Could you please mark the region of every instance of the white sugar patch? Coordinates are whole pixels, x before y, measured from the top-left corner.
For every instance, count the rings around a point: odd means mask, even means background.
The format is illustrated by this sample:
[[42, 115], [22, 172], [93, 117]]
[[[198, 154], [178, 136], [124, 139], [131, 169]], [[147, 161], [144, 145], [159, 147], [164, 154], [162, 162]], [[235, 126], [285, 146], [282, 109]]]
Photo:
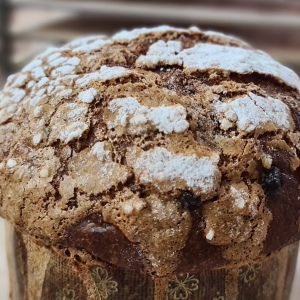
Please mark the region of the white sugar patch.
[[239, 44], [240, 44], [245, 47], [250, 47], [250, 45], [245, 42], [234, 36], [228, 35], [226, 35], [222, 33], [214, 31], [204, 31], [205, 36], [212, 37], [222, 37], [220, 38], [225, 39], [237, 42]]
[[103, 142], [97, 142], [92, 148], [91, 150], [92, 154], [96, 155], [99, 160], [102, 161], [106, 160], [110, 160], [111, 156], [110, 155], [110, 151], [106, 150], [105, 149], [105, 143]]
[[59, 52], [56, 52], [48, 56], [48, 63], [53, 61], [62, 56], [63, 55]]
[[92, 35], [94, 36], [90, 36], [78, 38], [68, 43], [63, 47], [70, 49], [81, 46], [90, 44], [100, 39], [101, 40], [105, 38], [105, 36], [103, 35]]
[[34, 107], [38, 105], [45, 99], [47, 98], [44, 96], [35, 96], [33, 97], [29, 100], [29, 102], [30, 106]]
[[51, 74], [53, 77], [65, 75], [70, 75], [75, 73], [75, 66], [68, 65], [64, 65], [64, 66], [59, 67], [53, 70], [52, 70]]
[[112, 39], [115, 40], [132, 40], [137, 38], [142, 35], [152, 33], [166, 32], [170, 31], [181, 32], [200, 32], [200, 30], [196, 27], [192, 27], [189, 29], [176, 28], [164, 25], [152, 28], [141, 28], [130, 30], [124, 30], [120, 32], [113, 35]]
[[77, 80], [76, 79], [76, 84], [82, 87], [83, 87], [93, 82], [97, 81], [101, 81], [101, 77], [99, 72], [91, 72], [93, 73], [88, 73], [83, 75], [82, 77]]
[[72, 121], [72, 120], [76, 120], [80, 119], [80, 117], [86, 114], [88, 110], [88, 109], [86, 106], [82, 106], [78, 105], [75, 103], [70, 103], [65, 106], [69, 109], [69, 111], [67, 115], [69, 120]]
[[81, 60], [77, 57], [72, 57], [70, 58], [66, 57], [62, 57], [61, 55], [56, 58], [57, 59], [49, 60], [49, 65], [54, 67], [67, 66], [67, 65], [72, 66], [78, 66], [80, 64]]
[[39, 144], [40, 144], [40, 143], [42, 140], [43, 135], [40, 133], [36, 134], [35, 134], [32, 139], [33, 146], [34, 144], [35, 146]]
[[71, 95], [73, 91], [71, 90], [73, 89], [65, 89], [57, 93], [57, 96], [60, 97], [67, 97]]
[[72, 50], [72, 52], [84, 52], [88, 53], [93, 51], [95, 50], [99, 50], [105, 45], [110, 44], [110, 41], [106, 40], [102, 40], [100, 39], [90, 44], [77, 47]]
[[54, 67], [58, 67], [62, 65], [69, 59], [65, 57], [61, 57], [61, 55], [59, 56], [55, 59], [49, 61], [48, 63], [49, 65]]
[[49, 167], [45, 167], [41, 169], [40, 172], [40, 176], [41, 178], [45, 178], [49, 177], [50, 173]]
[[37, 87], [40, 88], [44, 86], [45, 84], [49, 82], [49, 78], [45, 77], [43, 77], [43, 79], [42, 77], [38, 83], [37, 82]]
[[10, 114], [14, 114], [18, 109], [18, 105], [16, 104], [12, 104], [6, 108], [6, 112]]
[[32, 80], [28, 82], [26, 86], [29, 90], [30, 89], [35, 85], [35, 81]]
[[223, 103], [219, 101], [215, 103], [215, 108], [219, 116], [224, 117], [221, 120], [221, 126], [227, 120], [229, 123], [221, 129], [228, 130], [231, 124], [235, 123], [240, 131], [250, 132], [269, 123], [273, 123], [278, 128], [287, 130], [293, 128], [293, 123], [290, 111], [287, 105], [280, 100], [270, 97], [265, 98], [249, 92], [249, 95], [241, 98], [236, 99], [227, 103]]
[[208, 240], [212, 240], [214, 236], [215, 233], [213, 229], [210, 228], [207, 234], [206, 235], [206, 239]]
[[41, 117], [43, 113], [43, 108], [40, 106], [38, 106], [34, 108], [33, 113], [34, 117]]
[[33, 70], [35, 68], [41, 66], [43, 62], [42, 61], [41, 59], [36, 59], [34, 60], [25, 66], [22, 70], [24, 72], [29, 72]]
[[7, 80], [7, 84], [4, 86], [6, 87], [8, 86], [17, 88], [22, 86], [26, 84], [28, 82], [29, 78], [28, 74], [26, 73], [19, 73], [11, 75], [10, 75]]
[[51, 56], [56, 54], [60, 52], [57, 51], [60, 51], [59, 48], [55, 47], [50, 47], [48, 48], [43, 52], [37, 56], [37, 59], [42, 59], [51, 57]]
[[88, 103], [92, 103], [94, 101], [95, 97], [97, 94], [97, 90], [93, 89], [95, 88], [91, 88], [85, 91], [83, 91], [78, 94], [78, 98], [81, 102]]
[[46, 91], [46, 90], [47, 89], [43, 88], [39, 90], [35, 93], [36, 96], [41, 97], [45, 95]]
[[26, 93], [23, 89], [14, 88], [16, 89], [12, 89], [10, 92], [12, 96], [12, 102], [17, 103], [18, 103], [25, 97]]
[[233, 197], [235, 202], [234, 203], [235, 206], [240, 209], [243, 209], [248, 201], [249, 201], [249, 194], [243, 189], [236, 189], [235, 187], [231, 186], [230, 189], [230, 193], [232, 197]]
[[[121, 202], [120, 205], [121, 210], [127, 215], [131, 215], [132, 213], [136, 213], [141, 211], [147, 204], [142, 200], [137, 198], [131, 198], [133, 199], [129, 199], [124, 202]], [[153, 214], [153, 210], [151, 210], [152, 212]]]
[[272, 76], [290, 86], [299, 90], [300, 92], [300, 80], [296, 73], [272, 59], [270, 56], [260, 51], [250, 50], [237, 47], [198, 43], [194, 47], [183, 50], [177, 55], [173, 48], [173, 54], [166, 43], [160, 41], [155, 44], [155, 48], [159, 48], [159, 52], [163, 53], [165, 50], [168, 55], [168, 57], [163, 56], [162, 60], [153, 54], [150, 46], [148, 53], [144, 56], [140, 56], [137, 60], [137, 65], [142, 64], [153, 67], [156, 66], [155, 61], [159, 64], [172, 65], [177, 64], [184, 67], [186, 71], [193, 72], [198, 70], [203, 71], [214, 69], [235, 72], [241, 74], [246, 74], [257, 73]]
[[66, 62], [65, 64], [67, 65], [78, 66], [80, 64], [81, 60], [77, 57], [71, 57], [73, 58], [69, 58]]
[[7, 162], [7, 164], [6, 164], [8, 168], [12, 168], [16, 166], [17, 164], [16, 160], [12, 159], [8, 159]]
[[77, 121], [79, 122], [74, 122], [69, 125], [65, 128], [63, 129], [60, 135], [60, 139], [65, 141], [67, 143], [75, 139], [79, 139], [82, 135], [88, 128], [90, 126], [84, 122], [83, 122]]
[[13, 89], [8, 88], [4, 89], [6, 90], [0, 91], [0, 109], [8, 106], [15, 103], [19, 103], [26, 95], [26, 94], [25, 90], [17, 88], [11, 88]]
[[270, 75], [299, 90], [300, 92], [300, 80], [296, 73], [272, 59], [271, 57], [262, 52], [234, 47], [199, 43], [193, 47], [182, 51], [178, 56], [182, 61], [185, 68], [190, 71], [216, 69], [224, 70], [242, 74], [246, 73], [247, 74], [255, 72], [261, 74]]
[[42, 78], [46, 77], [46, 75], [44, 69], [41, 67], [36, 67], [38, 68], [34, 68], [31, 72], [31, 73], [34, 79], [35, 78], [37, 80], [41, 79]]
[[52, 93], [55, 88], [53, 85], [51, 85], [47, 87], [47, 94], [50, 95]]
[[104, 81], [114, 79], [125, 76], [126, 75], [130, 73], [130, 70], [123, 67], [108, 67], [104, 65], [105, 66], [102, 66], [99, 72], [88, 73], [88, 74], [83, 75], [83, 77], [79, 78], [76, 82], [79, 86], [83, 87], [95, 81]]
[[104, 45], [111, 43], [111, 41], [107, 40], [106, 36], [102, 35], [99, 35], [95, 36], [90, 36], [77, 39], [69, 43], [62, 47], [62, 50], [72, 50], [72, 52], [84, 52], [88, 53], [97, 50], [101, 49]]
[[58, 108], [56, 112], [53, 116], [50, 123], [49, 127], [51, 131], [49, 138], [50, 141], [55, 141], [59, 139], [60, 140], [66, 143], [76, 139], [80, 138], [85, 131], [89, 128], [89, 122], [87, 116], [88, 108], [86, 104], [80, 103], [62, 103]]
[[172, 182], [174, 185], [176, 180], [185, 181], [188, 188], [196, 192], [200, 189], [202, 193], [208, 193], [214, 190], [219, 172], [217, 165], [219, 159], [217, 155], [213, 157], [198, 157], [195, 155], [191, 155], [175, 154], [162, 147], [157, 147], [148, 151], [143, 151], [140, 157], [131, 160], [130, 163], [133, 167], [134, 173], [138, 176], [141, 183], [153, 183], [158, 182], [165, 184]]
[[142, 66], [151, 67], [156, 66], [160, 63], [169, 64], [167, 65], [181, 64], [181, 59], [175, 55], [181, 51], [182, 45], [181, 47], [181, 42], [175, 41], [171, 41], [165, 42], [161, 40], [150, 46], [148, 51], [146, 55], [142, 55], [137, 59], [136, 64], [138, 66]]
[[78, 38], [64, 45], [62, 49], [66, 49], [70, 50], [75, 48], [92, 44], [100, 40], [101, 41], [105, 40], [108, 38], [104, 35], [93, 35], [89, 36]]
[[101, 79], [103, 81], [117, 78], [121, 77], [125, 75], [129, 74], [130, 70], [126, 68], [117, 66], [115, 67], [107, 67], [105, 64], [103, 67], [102, 65], [100, 69]]
[[186, 110], [182, 105], [178, 104], [170, 106], [148, 107], [139, 104], [137, 99], [131, 97], [127, 98], [114, 99], [109, 104], [109, 109], [113, 112], [118, 112], [113, 122], [108, 122], [107, 124], [110, 129], [119, 126], [128, 127], [129, 132], [136, 134], [140, 133], [148, 129], [149, 125], [158, 129], [158, 130], [167, 134], [174, 132], [183, 132], [189, 127], [189, 123], [186, 120]]

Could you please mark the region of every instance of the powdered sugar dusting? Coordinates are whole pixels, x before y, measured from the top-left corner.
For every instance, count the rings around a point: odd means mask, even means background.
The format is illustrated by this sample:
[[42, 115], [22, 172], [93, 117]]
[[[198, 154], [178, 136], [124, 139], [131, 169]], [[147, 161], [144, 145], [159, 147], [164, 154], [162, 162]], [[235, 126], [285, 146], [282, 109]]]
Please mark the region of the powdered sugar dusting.
[[50, 59], [49, 57], [48, 63], [50, 66], [55, 67], [61, 66], [61, 65], [67, 61], [67, 57], [62, 57], [61, 54], [58, 56], [56, 55], [52, 57], [55, 57], [55, 59]]
[[[165, 42], [161, 40], [151, 45], [146, 55], [142, 55], [137, 59], [136, 64], [137, 66], [141, 66], [152, 67], [157, 65], [160, 63], [169, 64], [167, 65], [181, 64], [181, 59], [175, 55], [181, 51], [181, 42], [175, 41], [171, 41]], [[171, 57], [171, 59], [168, 58]]]
[[271, 123], [278, 128], [286, 130], [293, 128], [293, 123], [290, 111], [287, 105], [280, 100], [269, 97], [265, 98], [249, 92], [249, 95], [241, 98], [236, 99], [227, 103], [216, 102], [215, 107], [218, 115], [223, 117], [221, 120], [221, 126], [226, 119], [229, 123], [221, 129], [227, 130], [231, 127], [229, 124], [236, 124], [240, 132], [241, 131], [250, 132], [258, 128], [262, 129], [266, 125]]
[[206, 239], [211, 240], [213, 239], [214, 235], [215, 234], [213, 229], [211, 227], [208, 231], [208, 233], [206, 235]]
[[150, 33], [155, 33], [172, 31], [179, 32], [200, 32], [200, 30], [196, 27], [192, 27], [189, 29], [176, 28], [165, 25], [162, 26], [161, 26], [150, 28], [139, 28], [131, 30], [124, 30], [120, 32], [113, 35], [112, 39], [115, 40], [132, 40], [137, 38], [142, 35]]
[[125, 199], [127, 200], [123, 202], [120, 202], [120, 210], [126, 215], [130, 215], [139, 213], [142, 209], [146, 207], [147, 205], [146, 201], [143, 200], [136, 197], [133, 197], [129, 199]]
[[210, 193], [215, 189], [218, 184], [219, 178], [219, 171], [217, 165], [219, 158], [218, 154], [214, 154], [210, 157], [205, 156], [201, 157], [194, 155], [175, 154], [162, 147], [157, 147], [147, 151], [141, 151], [139, 156], [134, 155], [135, 151], [132, 151], [132, 154], [128, 154], [129, 165], [133, 167], [134, 172], [142, 184], [152, 184], [165, 191], [170, 190], [178, 183], [183, 182], [183, 187], [189, 189], [197, 195]]
[[49, 82], [49, 78], [48, 77], [44, 77], [42, 78], [41, 78], [37, 84], [37, 87], [40, 88], [44, 86]]
[[73, 89], [64, 89], [56, 94], [58, 95], [56, 96], [61, 97], [67, 97], [71, 95], [73, 91], [71, 90]]
[[56, 47], [50, 47], [48, 48], [43, 52], [37, 56], [37, 59], [42, 59], [50, 57], [51, 55], [55, 55], [53, 54], [59, 53], [60, 49]]
[[17, 88], [22, 86], [26, 84], [29, 80], [29, 77], [27, 73], [18, 73], [16, 74], [10, 75], [7, 80], [5, 87], [13, 87]]
[[83, 52], [87, 53], [92, 52], [92, 51], [101, 49], [104, 45], [111, 43], [111, 41], [107, 40], [106, 36], [102, 35], [97, 35], [95, 36], [90, 36], [77, 39], [65, 45], [62, 49], [68, 50], [72, 50], [72, 52]]
[[230, 193], [231, 195], [234, 199], [234, 204], [237, 208], [242, 209], [244, 208], [247, 202], [249, 202], [249, 193], [247, 192], [243, 189], [237, 189], [233, 186], [231, 186], [230, 189]]
[[54, 141], [58, 139], [66, 143], [76, 139], [80, 138], [85, 131], [89, 128], [89, 123], [87, 119], [86, 115], [88, 111], [87, 104], [69, 103], [67, 104], [62, 104], [52, 118], [50, 124], [51, 132], [49, 138], [50, 141]]
[[92, 103], [94, 101], [95, 97], [97, 94], [97, 90], [93, 89], [95, 88], [91, 88], [85, 91], [83, 91], [78, 94], [78, 98], [81, 102], [88, 103]]
[[84, 122], [83, 122], [77, 121], [79, 122], [74, 122], [69, 125], [62, 131], [59, 138], [67, 143], [75, 139], [79, 139], [82, 136], [83, 132], [87, 130], [89, 125]]
[[113, 99], [109, 104], [109, 110], [116, 114], [112, 121], [107, 121], [108, 128], [115, 128], [118, 126], [127, 127], [128, 131], [133, 134], [137, 134], [149, 130], [150, 126], [153, 126], [160, 131], [165, 133], [182, 132], [186, 130], [189, 126], [189, 124], [186, 120], [186, 110], [182, 105], [178, 104], [170, 106], [147, 107], [140, 104], [137, 99], [130, 97], [126, 98]]
[[222, 33], [214, 31], [208, 30], [209, 31], [204, 31], [205, 36], [210, 37], [220, 37], [220, 38], [229, 40], [237, 42], [238, 44], [243, 46], [246, 47], [250, 47], [250, 45], [236, 37], [230, 35], [226, 35]]
[[32, 76], [37, 80], [38, 80], [45, 77], [46, 75], [43, 67], [36, 67], [38, 68], [34, 68], [31, 72]]
[[[155, 51], [150, 46], [148, 53], [144, 56], [140, 56], [137, 60], [137, 65], [144, 65], [153, 67], [159, 64], [172, 65], [177, 64], [184, 67], [186, 71], [193, 72], [198, 70], [205, 71], [211, 69], [217, 69], [234, 72], [242, 74], [250, 74], [255, 72], [261, 74], [270, 75], [290, 86], [300, 90], [300, 80], [296, 73], [272, 59], [270, 56], [260, 51], [250, 50], [237, 47], [226, 46], [211, 44], [198, 43], [194, 47], [186, 49], [177, 54], [175, 50], [174, 45], [170, 48], [167, 43], [160, 41], [153, 44]], [[168, 52], [168, 57], [164, 56], [160, 59], [155, 56], [155, 52], [158, 53]]]
[[15, 103], [18, 103], [25, 97], [26, 93], [23, 89], [17, 88], [7, 88], [0, 92], [0, 109], [3, 108], [4, 108]]
[[76, 82], [76, 84], [82, 87], [83, 87], [95, 81], [101, 80], [100, 73], [98, 72], [91, 72], [93, 73], [88, 73], [83, 75], [83, 77], [79, 78]]
[[126, 68], [117, 66], [115, 67], [108, 67], [105, 65], [103, 66], [101, 66], [100, 72], [101, 76], [101, 80], [103, 80], [103, 81], [112, 79], [121, 77], [128, 74], [130, 70]]
[[8, 159], [7, 162], [7, 166], [8, 168], [12, 168], [16, 166], [17, 165], [17, 161], [14, 159]]
[[117, 67], [119, 66], [113, 67], [108, 67], [104, 65], [105, 66], [101, 66], [100, 72], [94, 72], [86, 74], [82, 77], [77, 80], [76, 82], [79, 86], [83, 87], [95, 81], [104, 81], [122, 77], [129, 74], [130, 70], [123, 67]]
[[92, 148], [91, 150], [92, 154], [96, 155], [97, 157], [100, 161], [109, 160], [110, 158], [110, 152], [109, 150], [105, 150], [105, 143], [103, 142], [97, 142]]
[[43, 63], [41, 59], [36, 59], [34, 60], [25, 66], [22, 70], [24, 72], [32, 71], [33, 69], [42, 65], [42, 63]]
[[61, 66], [53, 70], [52, 69], [51, 75], [52, 77], [56, 77], [59, 76], [75, 74], [75, 66], [68, 65], [64, 65], [62, 66]]
[[38, 133], [34, 135], [32, 139], [32, 142], [34, 146], [38, 145], [42, 140], [43, 135], [41, 134], [43, 133]]
[[272, 59], [271, 57], [260, 51], [249, 50], [236, 47], [225, 46], [199, 43], [193, 47], [182, 51], [182, 52], [177, 55], [182, 59], [183, 65], [186, 69], [190, 71], [214, 69], [220, 69], [240, 73], [242, 74], [247, 73], [247, 74], [255, 72], [262, 74], [270, 75], [299, 90], [300, 92], [300, 78], [291, 70]]

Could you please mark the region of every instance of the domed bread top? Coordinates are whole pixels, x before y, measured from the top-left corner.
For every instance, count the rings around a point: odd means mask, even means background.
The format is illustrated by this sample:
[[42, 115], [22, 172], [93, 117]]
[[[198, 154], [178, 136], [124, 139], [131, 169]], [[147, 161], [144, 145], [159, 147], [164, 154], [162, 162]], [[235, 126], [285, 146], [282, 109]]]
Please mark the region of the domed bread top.
[[300, 124], [299, 103], [300, 80], [294, 72], [275, 61], [268, 55], [235, 38], [218, 33], [201, 31], [197, 28], [183, 29], [162, 26], [119, 32], [111, 38], [96, 36], [78, 39], [60, 48], [50, 48], [37, 57], [20, 72], [9, 77], [0, 97], [0, 213], [21, 231], [57, 251], [67, 248], [72, 257], [77, 253], [85, 263], [92, 257], [94, 263], [104, 263], [141, 270], [160, 276], [185, 271], [190, 272], [258, 260], [299, 238], [299, 178]]

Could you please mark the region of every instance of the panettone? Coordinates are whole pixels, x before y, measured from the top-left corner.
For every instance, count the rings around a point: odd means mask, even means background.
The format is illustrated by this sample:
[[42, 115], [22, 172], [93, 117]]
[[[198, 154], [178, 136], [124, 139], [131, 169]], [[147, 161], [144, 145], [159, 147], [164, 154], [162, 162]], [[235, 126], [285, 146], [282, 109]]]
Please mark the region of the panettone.
[[190, 273], [260, 261], [284, 247], [298, 240], [300, 236], [299, 168], [300, 134], [300, 80], [294, 72], [283, 66], [264, 53], [235, 38], [217, 33], [202, 31], [194, 27], [187, 30], [163, 26], [155, 28], [119, 32], [111, 38], [96, 36], [78, 39], [60, 48], [51, 48], [37, 57], [20, 72], [9, 77], [0, 97], [0, 214], [14, 225], [17, 231], [32, 237], [36, 243], [66, 255], [80, 264], [102, 264], [136, 270], [157, 277], [169, 278], [175, 274]]

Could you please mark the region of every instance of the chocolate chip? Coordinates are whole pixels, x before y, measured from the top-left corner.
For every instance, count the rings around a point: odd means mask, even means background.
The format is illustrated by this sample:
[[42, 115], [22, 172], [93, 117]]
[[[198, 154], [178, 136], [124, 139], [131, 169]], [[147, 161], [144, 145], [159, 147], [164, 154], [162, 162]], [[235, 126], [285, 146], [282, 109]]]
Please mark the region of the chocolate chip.
[[274, 191], [281, 187], [281, 178], [280, 180], [281, 174], [280, 169], [277, 167], [273, 166], [265, 176], [263, 183], [263, 185], [266, 189], [268, 191]]
[[200, 201], [199, 197], [195, 197], [192, 193], [188, 191], [184, 191], [181, 196], [179, 200], [181, 204], [183, 207], [188, 209], [191, 211], [193, 211], [199, 208], [200, 206]]

